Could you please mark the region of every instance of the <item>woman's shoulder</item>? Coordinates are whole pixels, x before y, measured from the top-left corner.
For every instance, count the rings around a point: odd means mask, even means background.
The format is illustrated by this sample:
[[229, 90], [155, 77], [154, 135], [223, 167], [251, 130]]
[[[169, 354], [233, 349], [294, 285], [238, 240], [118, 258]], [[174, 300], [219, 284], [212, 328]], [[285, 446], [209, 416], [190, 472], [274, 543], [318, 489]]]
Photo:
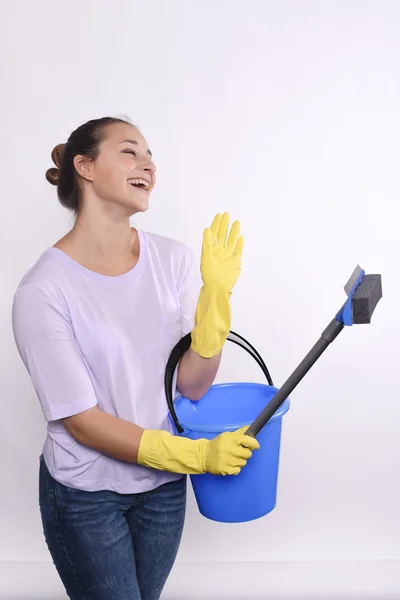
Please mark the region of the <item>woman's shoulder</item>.
[[149, 247], [159, 252], [166, 252], [169, 254], [174, 255], [178, 257], [185, 256], [191, 256], [192, 252], [191, 248], [186, 244], [180, 241], [170, 237], [163, 235], [151, 232], [145, 231], [141, 231], [146, 238]]
[[164, 263], [183, 265], [188, 268], [189, 268], [193, 260], [194, 255], [192, 249], [186, 244], [178, 240], [162, 235], [150, 232], [142, 232], [146, 239], [148, 250], [154, 256], [156, 256]]
[[39, 291], [44, 295], [51, 295], [54, 297], [59, 295], [60, 283], [64, 276], [64, 270], [51, 253], [51, 247], [42, 253], [32, 264], [28, 266], [27, 270], [20, 280], [15, 293], [16, 295], [22, 291], [32, 290]]
[[157, 263], [161, 268], [165, 274], [170, 273], [175, 281], [179, 285], [185, 279], [190, 270], [195, 268], [196, 263], [193, 251], [190, 246], [178, 240], [159, 234], [147, 232], [142, 232], [146, 240], [147, 247], [152, 264]]

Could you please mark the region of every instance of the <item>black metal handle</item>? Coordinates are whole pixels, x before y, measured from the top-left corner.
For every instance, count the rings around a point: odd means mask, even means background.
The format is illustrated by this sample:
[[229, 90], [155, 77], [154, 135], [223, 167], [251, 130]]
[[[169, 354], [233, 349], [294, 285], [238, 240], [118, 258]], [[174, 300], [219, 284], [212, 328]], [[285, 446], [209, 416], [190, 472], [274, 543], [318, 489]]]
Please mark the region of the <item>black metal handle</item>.
[[260, 431], [286, 399], [293, 390], [303, 378], [326, 349], [330, 345], [343, 329], [344, 325], [335, 319], [333, 319], [323, 332], [320, 338], [278, 391], [260, 414], [253, 422], [244, 434], [256, 437]]
[[[174, 401], [172, 391], [172, 385], [175, 372], [178, 364], [183, 355], [189, 348], [191, 344], [191, 332], [180, 339], [173, 349], [167, 362], [164, 379], [164, 383], [165, 391], [168, 407], [176, 427], [180, 434], [184, 431], [178, 420], [174, 406]], [[273, 386], [273, 382], [267, 367], [258, 351], [244, 338], [235, 332], [230, 331], [227, 339], [232, 342], [238, 345], [251, 355], [260, 367], [264, 374], [267, 380], [269, 385]]]

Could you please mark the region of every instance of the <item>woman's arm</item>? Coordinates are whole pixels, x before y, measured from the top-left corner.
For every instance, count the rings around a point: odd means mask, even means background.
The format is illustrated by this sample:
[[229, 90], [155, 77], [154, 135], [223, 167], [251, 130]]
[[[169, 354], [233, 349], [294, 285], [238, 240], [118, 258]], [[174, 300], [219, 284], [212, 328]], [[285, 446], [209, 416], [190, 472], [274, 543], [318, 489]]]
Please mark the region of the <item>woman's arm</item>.
[[221, 353], [211, 358], [203, 358], [190, 347], [183, 356], [178, 367], [177, 388], [182, 395], [191, 400], [196, 401], [203, 397], [213, 383], [217, 374], [220, 365], [221, 357]]
[[240, 230], [239, 222], [235, 221], [229, 233], [229, 216], [226, 212], [223, 216], [217, 214], [210, 228], [204, 231], [201, 258], [201, 277], [195, 266], [193, 255], [186, 279], [180, 294], [180, 301], [183, 311], [185, 324], [184, 333], [189, 322], [191, 326], [192, 340], [191, 346], [183, 356], [178, 367], [177, 388], [180, 393], [191, 400], [199, 400], [208, 390], [214, 381], [220, 365], [222, 349], [230, 330], [231, 318], [230, 300], [232, 291], [239, 275], [243, 248], [243, 236], [239, 236]]
[[94, 449], [103, 454], [110, 456], [115, 459], [132, 463], [136, 463], [138, 459], [138, 452], [144, 429], [136, 425], [118, 417], [111, 415], [102, 411], [96, 406], [80, 413], [63, 419], [63, 423], [66, 429], [74, 439], [85, 446]]
[[252, 451], [259, 448], [259, 443], [255, 439], [245, 435], [245, 427], [233, 432], [225, 432], [211, 440], [202, 439], [194, 440], [184, 437], [172, 435], [167, 431], [143, 429], [121, 419], [105, 413], [95, 407], [77, 415], [64, 419], [65, 426], [74, 438], [81, 443], [97, 450], [103, 454], [112, 456], [122, 461], [135, 462], [154, 469], [184, 474], [199, 474], [208, 472], [217, 475], [237, 475], [252, 455]]

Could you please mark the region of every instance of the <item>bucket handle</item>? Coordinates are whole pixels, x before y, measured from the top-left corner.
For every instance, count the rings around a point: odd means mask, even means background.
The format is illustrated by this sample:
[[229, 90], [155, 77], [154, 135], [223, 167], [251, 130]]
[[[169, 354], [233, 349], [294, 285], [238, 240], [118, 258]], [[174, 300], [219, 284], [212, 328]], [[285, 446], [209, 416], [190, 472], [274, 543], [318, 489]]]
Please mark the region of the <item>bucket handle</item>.
[[[192, 339], [190, 332], [180, 339], [173, 349], [167, 362], [164, 379], [165, 393], [169, 410], [179, 434], [185, 431], [180, 424], [174, 407], [174, 403], [172, 391], [173, 378], [178, 364], [185, 352], [190, 348]], [[270, 386], [273, 386], [273, 382], [267, 367], [258, 351], [244, 338], [231, 330], [226, 338], [230, 341], [238, 345], [251, 355], [260, 367], [264, 374]]]

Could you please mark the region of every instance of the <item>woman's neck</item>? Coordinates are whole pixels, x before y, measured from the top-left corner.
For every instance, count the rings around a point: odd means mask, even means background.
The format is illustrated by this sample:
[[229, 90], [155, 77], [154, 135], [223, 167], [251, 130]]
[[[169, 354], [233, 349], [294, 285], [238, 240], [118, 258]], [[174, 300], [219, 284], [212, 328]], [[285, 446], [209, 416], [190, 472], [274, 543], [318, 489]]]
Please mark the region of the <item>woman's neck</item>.
[[87, 268], [106, 275], [115, 276], [122, 274], [133, 268], [138, 260], [140, 250], [137, 231], [131, 227], [129, 219], [113, 220], [97, 213], [96, 218], [82, 213], [77, 218], [74, 228], [54, 246], [63, 251], [73, 259]]

